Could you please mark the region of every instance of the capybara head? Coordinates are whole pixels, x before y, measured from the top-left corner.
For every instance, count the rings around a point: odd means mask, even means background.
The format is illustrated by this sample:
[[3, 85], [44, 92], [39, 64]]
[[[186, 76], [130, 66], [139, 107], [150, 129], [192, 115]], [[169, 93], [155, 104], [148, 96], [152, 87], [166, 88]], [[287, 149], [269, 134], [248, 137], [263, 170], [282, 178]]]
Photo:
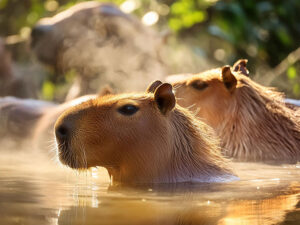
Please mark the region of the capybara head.
[[41, 61], [56, 68], [56, 71], [64, 73], [70, 70], [74, 70], [85, 79], [98, 79], [95, 83], [95, 87], [89, 82], [90, 91], [92, 91], [105, 83], [109, 83], [116, 86], [121, 90], [133, 88], [128, 81], [131, 76], [135, 79], [135, 86], [140, 87], [147, 87], [147, 78], [153, 80], [155, 77], [160, 78], [164, 73], [162, 64], [158, 53], [161, 43], [161, 39], [158, 34], [146, 27], [136, 18], [123, 12], [117, 7], [111, 4], [90, 1], [80, 3], [50, 18], [42, 18], [32, 30], [32, 35], [31, 45], [34, 52]]
[[108, 95], [89, 100], [64, 112], [56, 122], [55, 129], [59, 158], [62, 163], [76, 169], [98, 166], [105, 167], [113, 178], [114, 182], [145, 183], [198, 182], [223, 181], [234, 178], [226, 165], [226, 160], [221, 156], [218, 142], [210, 128], [202, 122], [195, 119], [189, 111], [176, 105], [175, 97], [170, 84], [157, 81], [148, 87], [147, 93], [138, 93], [114, 95]]
[[180, 79], [176, 81], [176, 76], [170, 77], [169, 80], [173, 80], [173, 84], [176, 88], [176, 96], [180, 105], [185, 107], [189, 107], [196, 111], [198, 117], [202, 119], [214, 128], [222, 141], [222, 146], [226, 155], [242, 160], [250, 161], [283, 162], [297, 162], [300, 158], [300, 135], [299, 118], [295, 112], [284, 104], [283, 95], [272, 88], [265, 87], [258, 84], [248, 77], [248, 71], [246, 67], [246, 60], [240, 60], [232, 67], [226, 66], [194, 75], [180, 76]]

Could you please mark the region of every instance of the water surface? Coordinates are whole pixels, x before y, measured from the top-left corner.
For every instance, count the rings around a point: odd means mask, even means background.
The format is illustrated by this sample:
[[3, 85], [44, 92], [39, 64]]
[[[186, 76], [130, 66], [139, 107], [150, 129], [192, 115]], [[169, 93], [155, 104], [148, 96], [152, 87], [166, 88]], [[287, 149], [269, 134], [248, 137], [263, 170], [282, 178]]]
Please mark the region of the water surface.
[[177, 225], [208, 224], [229, 225], [241, 224], [245, 225], [266, 224], [300, 224], [300, 165], [289, 165], [275, 166], [259, 164], [237, 163], [232, 163], [241, 180], [229, 183], [213, 184], [189, 184], [150, 186], [126, 187], [118, 187], [110, 186], [106, 171], [100, 168], [79, 174], [67, 168], [61, 167], [47, 156], [41, 156], [36, 153], [12, 152], [5, 153], [1, 152], [0, 163], [0, 225], [18, 224], [27, 225], [103, 224], [107, 225], [116, 224], [124, 224], [133, 225], [138, 224]]

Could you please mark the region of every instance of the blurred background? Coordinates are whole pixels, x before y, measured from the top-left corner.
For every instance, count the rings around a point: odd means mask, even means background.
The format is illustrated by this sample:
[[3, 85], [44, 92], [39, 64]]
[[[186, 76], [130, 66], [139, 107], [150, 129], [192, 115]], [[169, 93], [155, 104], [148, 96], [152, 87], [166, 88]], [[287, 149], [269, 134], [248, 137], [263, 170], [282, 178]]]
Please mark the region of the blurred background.
[[[104, 1], [118, 5], [123, 12], [135, 15], [144, 25], [149, 27], [162, 37], [163, 41], [162, 49], [166, 49], [161, 56], [166, 65], [168, 74], [198, 72], [227, 64], [232, 65], [238, 58], [247, 58], [251, 77], [260, 83], [269, 86], [274, 86], [285, 92], [288, 97], [295, 98], [300, 98], [300, 5], [300, 1], [296, 0], [275, 1], [247, 0], [242, 1], [192, 0], [108, 0]], [[30, 35], [33, 27], [42, 17], [50, 17], [82, 1], [74, 0], [0, 0], [0, 34], [7, 50], [11, 56], [12, 69], [15, 74], [33, 85], [37, 91], [29, 96], [47, 100], [63, 101], [68, 89], [74, 80], [74, 73], [67, 71], [63, 71], [63, 76], [57, 75], [58, 71], [54, 68], [40, 64], [30, 49]]]

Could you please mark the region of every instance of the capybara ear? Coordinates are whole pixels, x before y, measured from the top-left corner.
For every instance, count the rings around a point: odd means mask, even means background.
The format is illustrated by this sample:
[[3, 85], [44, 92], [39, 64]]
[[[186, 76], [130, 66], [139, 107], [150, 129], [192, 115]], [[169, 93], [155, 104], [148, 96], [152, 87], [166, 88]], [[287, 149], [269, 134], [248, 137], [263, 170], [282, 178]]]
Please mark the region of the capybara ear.
[[237, 81], [234, 75], [232, 74], [230, 66], [226, 66], [222, 67], [222, 79], [224, 84], [229, 91], [232, 92], [234, 91], [236, 87]]
[[109, 85], [104, 86], [99, 92], [98, 95], [99, 96], [101, 97], [102, 96], [114, 94], [114, 92], [111, 86]]
[[247, 59], [241, 59], [237, 61], [233, 66], [233, 71], [242, 73], [243, 75], [248, 76], [249, 76], [249, 72], [246, 66], [248, 61]]
[[175, 107], [176, 101], [175, 96], [173, 92], [172, 85], [168, 83], [163, 83], [155, 90], [154, 94], [154, 98], [157, 105], [160, 110], [164, 115], [170, 111]]
[[163, 83], [159, 80], [155, 80], [157, 81], [152, 82], [147, 88], [146, 92], [149, 93], [154, 93], [158, 86], [159, 86]]

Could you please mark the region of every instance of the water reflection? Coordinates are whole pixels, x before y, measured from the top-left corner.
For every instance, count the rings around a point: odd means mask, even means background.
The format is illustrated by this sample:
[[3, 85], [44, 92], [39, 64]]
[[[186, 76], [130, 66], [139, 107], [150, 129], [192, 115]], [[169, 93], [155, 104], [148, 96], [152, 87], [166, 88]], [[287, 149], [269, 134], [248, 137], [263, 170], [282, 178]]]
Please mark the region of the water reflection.
[[292, 194], [290, 195], [284, 195], [276, 196], [273, 198], [269, 198], [261, 200], [240, 201], [231, 203], [227, 207], [227, 215], [217, 224], [221, 225], [252, 224], [276, 224], [283, 221], [285, 214], [289, 211], [295, 209], [296, 204], [299, 200], [299, 194]]
[[299, 175], [300, 169], [296, 166], [273, 166], [254, 164], [243, 164], [233, 163], [242, 181], [222, 184], [189, 184], [142, 186], [131, 187], [121, 186], [110, 186], [107, 174], [104, 170], [94, 169], [88, 173], [78, 174], [68, 169], [59, 167], [51, 162], [32, 155], [20, 155], [14, 157], [10, 156], [0, 158], [0, 212], [1, 224], [60, 225], [75, 224], [128, 224], [132, 225], [139, 224], [183, 224], [216, 224], [220, 225], [251, 224], [299, 224], [300, 216], [300, 180]]
[[[115, 200], [109, 199], [109, 202], [104, 201], [98, 208], [93, 208], [88, 206], [84, 208], [71, 207], [61, 211], [60, 216], [57, 223], [61, 225], [68, 224], [82, 224], [83, 220], [89, 224], [165, 224], [169, 225], [182, 224], [216, 224], [223, 225], [228, 224], [232, 225], [239, 224], [276, 224], [282, 222], [287, 212], [295, 209], [298, 199], [297, 193], [292, 195], [280, 196], [263, 200], [256, 200], [234, 201], [228, 205], [224, 202], [218, 202], [207, 205], [198, 205], [193, 202], [189, 201], [174, 202], [173, 204], [164, 203], [151, 200], [141, 201], [137, 199], [129, 201], [127, 200]], [[299, 224], [299, 221], [291, 221], [291, 224]]]

